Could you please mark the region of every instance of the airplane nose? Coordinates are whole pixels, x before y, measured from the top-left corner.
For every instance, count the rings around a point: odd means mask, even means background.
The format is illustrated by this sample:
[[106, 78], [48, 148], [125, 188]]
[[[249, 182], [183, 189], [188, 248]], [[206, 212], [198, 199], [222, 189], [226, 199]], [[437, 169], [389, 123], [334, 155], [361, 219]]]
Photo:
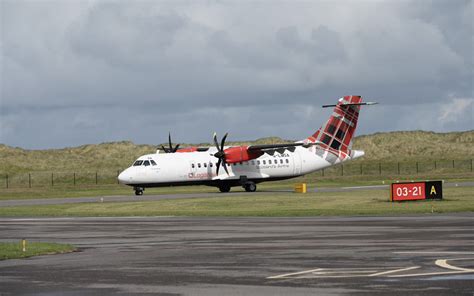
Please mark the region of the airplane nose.
[[118, 179], [119, 183], [123, 184], [127, 184], [131, 179], [131, 175], [127, 168], [126, 170], [119, 174]]

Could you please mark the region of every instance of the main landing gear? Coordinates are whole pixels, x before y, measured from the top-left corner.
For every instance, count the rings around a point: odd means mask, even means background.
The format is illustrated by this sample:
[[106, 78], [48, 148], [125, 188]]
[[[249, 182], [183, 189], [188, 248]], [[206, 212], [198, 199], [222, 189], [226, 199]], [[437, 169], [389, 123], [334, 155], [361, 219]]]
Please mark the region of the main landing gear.
[[253, 182], [249, 182], [251, 181], [247, 182], [243, 185], [243, 189], [244, 188], [246, 192], [255, 192], [257, 188], [256, 184]]
[[139, 196], [143, 195], [144, 189], [145, 188], [139, 187], [134, 187], [135, 193], [135, 195]]
[[219, 188], [220, 192], [225, 193], [230, 192], [231, 186], [228, 184], [223, 184], [219, 185]]

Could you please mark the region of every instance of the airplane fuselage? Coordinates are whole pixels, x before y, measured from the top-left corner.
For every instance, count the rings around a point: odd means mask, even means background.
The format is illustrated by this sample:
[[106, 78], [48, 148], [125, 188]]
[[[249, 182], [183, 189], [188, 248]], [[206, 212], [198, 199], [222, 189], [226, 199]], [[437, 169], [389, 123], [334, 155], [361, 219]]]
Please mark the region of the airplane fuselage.
[[[216, 176], [216, 166], [217, 160], [214, 156], [216, 149], [212, 148], [204, 152], [174, 153], [160, 153], [143, 155], [136, 161], [142, 161], [141, 165], [133, 165], [122, 172], [119, 176], [119, 181], [124, 184], [136, 187], [159, 187], [177, 185], [206, 185], [219, 187], [223, 182], [236, 187], [242, 179], [258, 183], [265, 181], [284, 180], [307, 174], [363, 155], [363, 151], [353, 151], [352, 155], [338, 155], [334, 152], [322, 150], [315, 146], [307, 148], [297, 146], [294, 152], [288, 151], [281, 153], [276, 152], [272, 155], [265, 154], [255, 159], [243, 162], [228, 164], [229, 175], [223, 170]], [[142, 165], [148, 160], [148, 165]]]

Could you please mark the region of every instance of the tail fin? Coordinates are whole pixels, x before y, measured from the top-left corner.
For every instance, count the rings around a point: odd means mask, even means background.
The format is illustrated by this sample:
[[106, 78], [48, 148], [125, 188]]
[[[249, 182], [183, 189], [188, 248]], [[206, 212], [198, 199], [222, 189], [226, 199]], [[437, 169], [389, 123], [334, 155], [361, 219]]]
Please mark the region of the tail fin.
[[356, 129], [360, 107], [362, 105], [369, 105], [375, 103], [362, 103], [362, 96], [344, 96], [342, 99], [341, 97], [336, 105], [326, 105], [322, 107], [335, 107], [331, 116], [327, 122], [317, 131], [312, 136], [308, 137], [307, 141], [312, 142], [320, 142], [322, 147], [332, 149], [343, 152], [347, 155], [350, 154], [350, 149], [352, 145], [352, 139]]

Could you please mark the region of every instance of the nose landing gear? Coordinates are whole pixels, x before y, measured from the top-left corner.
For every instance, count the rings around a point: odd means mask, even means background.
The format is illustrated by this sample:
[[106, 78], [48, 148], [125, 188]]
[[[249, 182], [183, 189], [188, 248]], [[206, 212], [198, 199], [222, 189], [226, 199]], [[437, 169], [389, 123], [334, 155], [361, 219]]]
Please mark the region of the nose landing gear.
[[143, 195], [144, 189], [145, 188], [139, 187], [134, 187], [135, 193], [135, 195], [139, 196]]

